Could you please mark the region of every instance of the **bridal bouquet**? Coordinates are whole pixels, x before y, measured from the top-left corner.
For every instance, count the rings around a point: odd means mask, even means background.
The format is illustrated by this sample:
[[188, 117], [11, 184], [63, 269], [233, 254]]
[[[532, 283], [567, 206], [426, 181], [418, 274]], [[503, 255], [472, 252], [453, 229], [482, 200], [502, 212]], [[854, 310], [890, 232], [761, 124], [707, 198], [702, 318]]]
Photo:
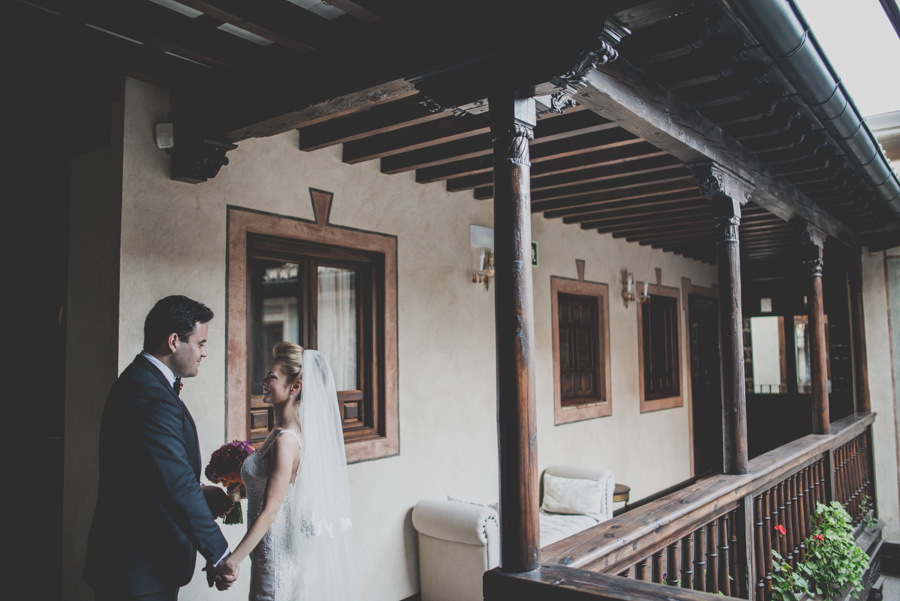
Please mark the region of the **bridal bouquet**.
[[246, 497], [246, 489], [241, 476], [241, 469], [244, 461], [254, 450], [249, 441], [235, 441], [224, 444], [213, 453], [209, 462], [205, 469], [205, 477], [213, 483], [224, 485], [228, 493], [234, 502], [234, 506], [223, 519], [224, 524], [243, 524], [243, 515], [240, 500]]

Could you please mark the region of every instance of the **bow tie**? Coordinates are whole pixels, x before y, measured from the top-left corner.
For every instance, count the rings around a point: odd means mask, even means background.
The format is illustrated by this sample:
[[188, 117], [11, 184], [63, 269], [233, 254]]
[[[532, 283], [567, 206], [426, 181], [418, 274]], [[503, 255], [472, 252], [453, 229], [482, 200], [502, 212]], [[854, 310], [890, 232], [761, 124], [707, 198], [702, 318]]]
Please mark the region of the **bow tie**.
[[176, 394], [180, 396], [180, 392], [183, 388], [183, 384], [180, 377], [176, 377], [174, 382], [173, 384], [173, 388]]

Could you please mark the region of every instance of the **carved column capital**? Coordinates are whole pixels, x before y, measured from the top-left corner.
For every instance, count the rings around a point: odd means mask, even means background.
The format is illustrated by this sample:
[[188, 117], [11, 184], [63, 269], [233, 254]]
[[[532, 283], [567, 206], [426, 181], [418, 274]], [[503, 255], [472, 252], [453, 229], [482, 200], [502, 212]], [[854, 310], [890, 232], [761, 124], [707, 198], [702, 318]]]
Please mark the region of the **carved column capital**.
[[614, 61], [618, 58], [618, 51], [614, 48], [622, 39], [631, 33], [629, 29], [612, 17], [605, 21], [603, 29], [598, 36], [596, 46], [582, 51], [574, 63], [567, 71], [552, 78], [552, 83], [565, 90], [573, 91], [587, 85], [586, 76], [593, 69], [601, 65]]
[[700, 193], [706, 198], [715, 203], [731, 205], [730, 212], [739, 212], [740, 207], [748, 202], [751, 185], [737, 175], [714, 162], [701, 162], [687, 165], [697, 182]]
[[824, 263], [822, 258], [818, 257], [804, 259], [803, 264], [807, 274], [813, 277], [822, 277]]
[[822, 277], [824, 263], [823, 256], [826, 234], [814, 226], [803, 221], [796, 221], [792, 223], [797, 230], [798, 237], [801, 248], [803, 266], [807, 274], [813, 277]]
[[[491, 131], [495, 149], [495, 161], [500, 160], [506, 161], [519, 165], [530, 166], [530, 159], [528, 142], [533, 139], [533, 129], [536, 124], [535, 100], [532, 98], [511, 102], [506, 102], [491, 111], [495, 113], [491, 121]], [[505, 110], [510, 106], [514, 107], [511, 111]]]

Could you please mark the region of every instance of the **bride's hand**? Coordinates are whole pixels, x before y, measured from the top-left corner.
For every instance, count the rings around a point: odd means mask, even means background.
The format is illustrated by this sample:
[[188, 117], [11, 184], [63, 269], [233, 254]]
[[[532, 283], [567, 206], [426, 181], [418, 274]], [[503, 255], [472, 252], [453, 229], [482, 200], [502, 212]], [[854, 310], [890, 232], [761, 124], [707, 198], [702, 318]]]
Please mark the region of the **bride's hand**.
[[207, 582], [210, 587], [214, 586], [220, 591], [226, 590], [230, 588], [236, 580], [239, 574], [239, 564], [233, 554], [229, 554], [219, 562], [217, 566], [209, 564], [202, 569], [207, 572]]

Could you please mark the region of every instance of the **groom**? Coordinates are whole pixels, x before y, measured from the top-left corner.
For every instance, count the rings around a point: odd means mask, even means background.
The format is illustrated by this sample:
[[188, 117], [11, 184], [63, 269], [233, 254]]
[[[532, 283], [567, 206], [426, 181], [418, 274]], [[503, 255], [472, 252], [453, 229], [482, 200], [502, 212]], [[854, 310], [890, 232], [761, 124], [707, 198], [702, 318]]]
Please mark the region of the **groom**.
[[[200, 484], [201, 461], [196, 426], [180, 396], [181, 378], [197, 376], [200, 362], [206, 355], [205, 345], [213, 313], [207, 306], [183, 296], [170, 296], [158, 301], [146, 318], [144, 329], [144, 350], [120, 376], [109, 394], [102, 418], [100, 434], [100, 475], [97, 504], [88, 541], [84, 578], [94, 589], [97, 601], [117, 600], [176, 601], [179, 587], [186, 585], [193, 576], [197, 550], [212, 564], [216, 564], [228, 551], [228, 545], [214, 519], [230, 510], [231, 502], [222, 489]], [[228, 582], [233, 582], [237, 574], [217, 572]]]

